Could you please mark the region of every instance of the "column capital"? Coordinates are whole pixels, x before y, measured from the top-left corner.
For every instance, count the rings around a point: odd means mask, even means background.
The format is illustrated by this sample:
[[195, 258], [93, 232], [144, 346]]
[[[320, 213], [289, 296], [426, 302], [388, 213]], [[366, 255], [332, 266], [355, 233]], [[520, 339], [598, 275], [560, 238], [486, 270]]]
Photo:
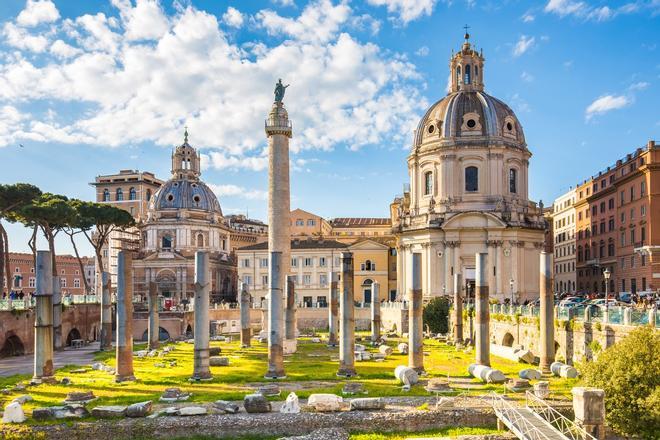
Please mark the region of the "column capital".
[[500, 247], [503, 245], [503, 241], [501, 240], [486, 240], [486, 246], [489, 247], [496, 247], [494, 248]]

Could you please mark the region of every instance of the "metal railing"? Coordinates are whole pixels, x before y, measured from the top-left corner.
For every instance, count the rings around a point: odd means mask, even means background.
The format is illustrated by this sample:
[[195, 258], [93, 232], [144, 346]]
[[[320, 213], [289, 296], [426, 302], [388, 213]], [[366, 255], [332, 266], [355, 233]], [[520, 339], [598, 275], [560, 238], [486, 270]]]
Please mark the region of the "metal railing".
[[545, 401], [535, 395], [531, 391], [526, 391], [526, 407], [542, 418], [560, 432], [563, 436], [572, 440], [597, 440], [573, 421], [565, 417]]
[[544, 432], [538, 429], [538, 426], [533, 423], [525, 416], [530, 414], [525, 408], [521, 408], [514, 406], [511, 402], [506, 400], [500, 395], [496, 393], [491, 393], [492, 401], [492, 406], [498, 419], [502, 421], [512, 433], [520, 439], [529, 440], [550, 440], [555, 437], [550, 437]]

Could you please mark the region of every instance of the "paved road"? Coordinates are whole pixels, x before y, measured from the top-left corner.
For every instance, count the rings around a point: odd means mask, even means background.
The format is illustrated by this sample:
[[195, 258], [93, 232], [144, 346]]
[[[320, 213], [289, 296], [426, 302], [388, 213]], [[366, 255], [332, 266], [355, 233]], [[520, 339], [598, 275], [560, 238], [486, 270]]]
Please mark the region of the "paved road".
[[[54, 365], [56, 369], [70, 364], [85, 365], [93, 362], [93, 353], [99, 349], [99, 344], [96, 342], [79, 349], [72, 349], [68, 348], [63, 351], [54, 352]], [[25, 355], [0, 359], [0, 377], [11, 376], [17, 374], [32, 374], [34, 370], [34, 355]]]

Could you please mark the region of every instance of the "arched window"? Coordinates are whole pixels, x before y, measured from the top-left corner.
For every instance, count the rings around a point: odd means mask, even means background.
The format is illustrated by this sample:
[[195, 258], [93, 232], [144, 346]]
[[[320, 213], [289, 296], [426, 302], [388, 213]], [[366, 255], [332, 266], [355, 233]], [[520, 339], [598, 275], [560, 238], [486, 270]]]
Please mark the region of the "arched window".
[[123, 192], [121, 188], [118, 188], [116, 191], [116, 201], [123, 201]]
[[470, 166], [465, 168], [465, 191], [470, 192], [474, 192], [478, 191], [478, 168], [474, 166]]
[[129, 200], [136, 200], [137, 198], [136, 191], [134, 187], [131, 187], [129, 190]]
[[460, 66], [457, 66], [456, 69], [456, 79], [457, 83], [460, 83], [461, 79], [461, 70]]
[[108, 189], [104, 189], [103, 194], [103, 201], [105, 202], [109, 202], [110, 200], [110, 193]]
[[577, 261], [580, 262], [582, 261], [583, 255], [583, 251], [582, 246], [578, 246], [577, 255]]
[[375, 263], [372, 263], [371, 260], [366, 260], [364, 264], [363, 262], [361, 265], [361, 270], [366, 271], [374, 271], [375, 269]]
[[517, 192], [517, 169], [513, 168], [512, 167], [509, 171], [509, 189], [510, 193], [516, 194]]
[[433, 175], [432, 171], [428, 171], [424, 173], [424, 180], [425, 184], [424, 188], [424, 195], [431, 195], [433, 191]]
[[591, 258], [591, 250], [589, 245], [585, 246], [585, 251], [584, 256], [585, 260], [590, 260]]
[[171, 249], [172, 247], [172, 238], [170, 235], [166, 235], [162, 237], [162, 248], [165, 249]]
[[474, 66], [474, 75], [476, 79], [478, 76], [478, 66]]
[[465, 84], [470, 84], [471, 82], [471, 67], [470, 65], [466, 65], [465, 68], [465, 76], [464, 80]]
[[147, 189], [146, 192], [146, 200], [149, 201], [150, 201], [151, 197], [152, 194], [150, 189]]
[[197, 247], [201, 248], [204, 247], [204, 240], [203, 233], [202, 235], [201, 233], [197, 235]]

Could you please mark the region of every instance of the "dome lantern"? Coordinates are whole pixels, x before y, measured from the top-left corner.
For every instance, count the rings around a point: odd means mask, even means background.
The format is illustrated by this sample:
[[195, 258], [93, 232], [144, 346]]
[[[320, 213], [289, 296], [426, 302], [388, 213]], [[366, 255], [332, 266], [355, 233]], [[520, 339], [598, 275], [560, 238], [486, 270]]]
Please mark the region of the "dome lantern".
[[184, 134], [184, 142], [176, 148], [172, 155], [172, 177], [176, 179], [185, 179], [198, 180], [201, 173], [200, 168], [200, 157], [198, 152], [188, 142], [188, 131], [186, 126]]
[[460, 90], [471, 91], [483, 91], [483, 71], [484, 61], [483, 54], [472, 48], [470, 41], [470, 34], [466, 31], [469, 27], [465, 25], [466, 32], [464, 36], [465, 40], [460, 51], [452, 55], [450, 62], [451, 82], [451, 92], [456, 92]]

